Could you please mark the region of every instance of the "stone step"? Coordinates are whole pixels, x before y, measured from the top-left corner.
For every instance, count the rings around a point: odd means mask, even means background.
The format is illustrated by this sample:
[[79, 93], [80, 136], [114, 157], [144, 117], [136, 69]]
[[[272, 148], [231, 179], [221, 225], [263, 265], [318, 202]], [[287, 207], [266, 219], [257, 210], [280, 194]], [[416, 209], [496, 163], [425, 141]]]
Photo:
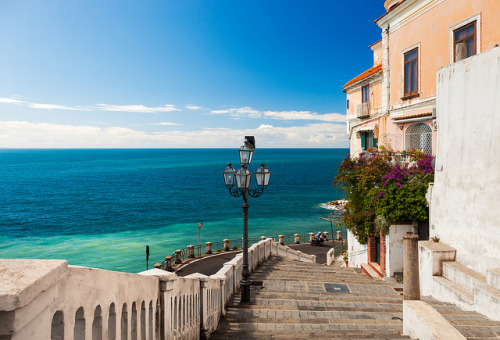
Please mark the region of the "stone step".
[[472, 340], [481, 339], [500, 339], [500, 321], [494, 321], [483, 315], [472, 311], [466, 311], [461, 309], [457, 306], [438, 301], [432, 298], [427, 298], [427, 302], [437, 311], [456, 329], [465, 337]]
[[382, 270], [381, 267], [378, 263], [374, 262], [368, 262], [368, 264], [377, 274], [377, 275], [379, 278], [383, 278], [385, 276], [382, 274]]
[[[261, 298], [256, 300], [250, 305], [238, 305], [233, 302], [227, 306], [228, 308], [251, 309], [265, 309], [288, 310], [315, 310], [320, 311], [324, 310], [329, 311], [344, 311], [357, 310], [367, 312], [381, 310], [391, 312], [398, 312], [402, 311], [402, 306], [400, 301], [388, 301], [380, 300], [367, 302], [366, 300], [362, 301], [353, 301], [345, 300], [341, 301], [337, 300], [335, 301], [327, 300], [323, 301], [313, 300], [307, 300], [299, 301], [291, 299], [267, 299]], [[446, 312], [449, 314], [464, 315], [457, 312]]]
[[254, 275], [251, 281], [273, 281], [277, 280], [282, 281], [290, 281], [311, 282], [326, 283], [324, 282], [339, 283], [366, 284], [369, 285], [378, 285], [378, 282], [371, 278], [366, 277], [366, 279], [353, 279], [338, 277], [333, 277], [335, 276], [329, 277], [327, 276], [319, 278], [314, 278], [310, 277], [310, 278], [305, 277], [299, 278], [295, 276], [271, 275]]
[[367, 277], [371, 278], [380, 279], [382, 278], [376, 270], [371, 267], [368, 263], [365, 263], [361, 264], [361, 270]]
[[468, 268], [456, 261], [443, 261], [442, 264], [443, 274], [442, 276], [451, 281], [457, 284], [463, 288], [473, 294], [475, 287], [481, 284], [486, 284], [486, 276], [480, 274], [469, 268]]
[[[460, 302], [462, 307], [471, 306], [474, 301], [474, 295], [457, 284], [441, 276], [434, 276], [433, 278], [435, 285], [435, 294], [438, 294], [444, 301], [452, 303], [456, 300]], [[453, 296], [455, 298], [449, 298]]]
[[[402, 304], [402, 298], [399, 296], [389, 297], [385, 297], [369, 295], [363, 295], [341, 294], [337, 296], [321, 296], [296, 293], [292, 293], [286, 294], [269, 292], [271, 293], [251, 293], [252, 301], [263, 301], [263, 304], [268, 304], [267, 301], [277, 300], [278, 301], [283, 301], [284, 304], [290, 304], [295, 300], [297, 305], [304, 305], [304, 301], [312, 301], [325, 302], [329, 301], [334, 302], [361, 302], [366, 303], [389, 304]], [[234, 304], [239, 304], [240, 296], [239, 294], [234, 297]]]
[[500, 321], [500, 290], [494, 288], [488, 285], [480, 285], [475, 288], [475, 303], [482, 305], [482, 312], [488, 317], [496, 321]]
[[487, 282], [486, 283], [493, 288], [500, 291], [500, 268], [493, 268], [495, 269], [491, 269], [487, 270], [486, 280]]
[[[265, 323], [269, 322], [290, 323], [346, 323], [346, 324], [359, 322], [359, 320], [371, 320], [370, 323], [381, 323], [385, 324], [387, 320], [397, 320], [401, 321], [403, 317], [403, 311], [382, 311], [384, 310], [366, 311], [354, 310], [348, 311], [344, 310], [338, 311], [302, 310], [279, 310], [262, 308], [260, 309], [242, 309], [232, 308], [227, 311], [225, 318], [231, 322], [249, 322], [248, 320]], [[493, 324], [487, 324], [488, 320], [481, 320], [485, 326]]]
[[244, 333], [244, 339], [251, 340], [276, 339], [302, 340], [317, 339], [375, 339], [388, 339], [392, 340], [403, 339], [411, 339], [410, 337], [401, 335], [401, 331], [393, 333], [382, 330], [373, 329], [355, 330], [341, 329], [327, 330], [325, 331], [320, 329], [310, 328], [306, 324], [305, 327], [309, 330], [299, 330], [299, 328], [287, 327], [291, 325], [285, 325], [285, 329], [276, 331], [268, 330], [258, 330], [236, 329], [232, 328], [226, 331], [222, 334], [218, 333], [214, 333], [210, 338], [217, 339], [228, 339], [232, 340], [237, 339], [241, 339]]

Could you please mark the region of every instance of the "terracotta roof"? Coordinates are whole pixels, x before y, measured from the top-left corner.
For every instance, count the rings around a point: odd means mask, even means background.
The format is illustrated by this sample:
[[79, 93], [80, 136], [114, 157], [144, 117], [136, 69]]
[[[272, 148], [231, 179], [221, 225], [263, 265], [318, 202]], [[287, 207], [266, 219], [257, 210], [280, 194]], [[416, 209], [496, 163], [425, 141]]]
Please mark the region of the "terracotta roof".
[[356, 77], [352, 79], [343, 86], [343, 90], [344, 89], [348, 86], [356, 82], [366, 78], [378, 72], [382, 69], [382, 65], [380, 64], [373, 67], [362, 73]]
[[416, 114], [402, 117], [398, 117], [392, 119], [395, 121], [403, 120], [407, 119], [418, 118], [423, 117], [432, 116], [432, 112], [427, 112], [429, 113], [424, 113]]

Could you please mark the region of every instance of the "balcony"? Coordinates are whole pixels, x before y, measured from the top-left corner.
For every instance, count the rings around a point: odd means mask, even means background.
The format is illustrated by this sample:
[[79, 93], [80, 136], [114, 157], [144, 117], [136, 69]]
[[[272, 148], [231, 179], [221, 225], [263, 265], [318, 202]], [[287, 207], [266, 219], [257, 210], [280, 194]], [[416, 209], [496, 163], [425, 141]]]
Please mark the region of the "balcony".
[[367, 118], [370, 116], [370, 104], [371, 103], [367, 102], [365, 103], [364, 103], [357, 105], [357, 117], [358, 119]]

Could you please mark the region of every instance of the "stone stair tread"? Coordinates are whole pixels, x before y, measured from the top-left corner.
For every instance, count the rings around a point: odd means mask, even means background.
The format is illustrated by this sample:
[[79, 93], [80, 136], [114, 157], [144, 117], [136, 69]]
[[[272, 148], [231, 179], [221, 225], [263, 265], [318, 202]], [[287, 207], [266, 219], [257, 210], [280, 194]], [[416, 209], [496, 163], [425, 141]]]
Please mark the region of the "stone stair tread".
[[350, 339], [395, 339], [411, 339], [410, 337], [397, 334], [380, 331], [380, 332], [373, 330], [365, 332], [357, 332], [353, 331], [351, 332], [343, 330], [333, 331], [310, 330], [304, 331], [300, 331], [294, 330], [292, 335], [289, 333], [283, 334], [283, 331], [252, 331], [250, 332], [242, 330], [232, 330], [234, 331], [229, 331], [222, 336], [214, 333], [212, 339], [240, 339], [244, 333], [244, 338], [248, 340], [277, 339], [287, 339], [291, 340], [306, 339], [343, 339], [341, 340]]
[[371, 267], [368, 263], [364, 263], [362, 264], [361, 265], [361, 269], [367, 276], [372, 278], [381, 279], [380, 275], [376, 271], [376, 270]]
[[381, 266], [376, 262], [368, 262], [368, 265], [377, 272], [377, 273], [379, 277], [383, 277]]
[[456, 261], [443, 261], [442, 264], [443, 268], [443, 272], [442, 276], [458, 284], [464, 289], [468, 290], [469, 292], [473, 293], [474, 287], [480, 284], [487, 284], [486, 276], [479, 273], [467, 267]]
[[452, 281], [444, 277], [440, 276], [434, 276], [433, 279], [441, 284], [446, 286], [450, 289], [454, 291], [459, 295], [460, 295], [465, 299], [466, 299], [471, 305], [474, 300], [474, 294], [470, 292], [463, 288], [459, 285]]

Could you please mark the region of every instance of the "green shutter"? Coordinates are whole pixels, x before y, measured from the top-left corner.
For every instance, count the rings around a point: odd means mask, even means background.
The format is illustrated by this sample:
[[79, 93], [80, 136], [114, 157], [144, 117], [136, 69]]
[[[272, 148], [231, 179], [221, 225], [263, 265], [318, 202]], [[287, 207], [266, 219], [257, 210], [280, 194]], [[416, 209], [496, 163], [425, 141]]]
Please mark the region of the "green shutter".
[[361, 132], [361, 146], [362, 150], [366, 150], [366, 134], [365, 132]]
[[378, 139], [373, 136], [373, 147], [374, 149], [378, 149]]

